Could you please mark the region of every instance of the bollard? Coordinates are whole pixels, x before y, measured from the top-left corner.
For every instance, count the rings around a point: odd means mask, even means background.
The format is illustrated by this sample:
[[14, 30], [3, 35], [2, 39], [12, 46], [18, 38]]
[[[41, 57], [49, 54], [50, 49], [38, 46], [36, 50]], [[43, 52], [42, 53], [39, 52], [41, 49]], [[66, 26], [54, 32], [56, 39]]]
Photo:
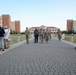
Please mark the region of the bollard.
[[20, 42], [20, 35], [18, 33], [18, 42]]
[[62, 36], [62, 39], [65, 39], [65, 34], [63, 32]]
[[73, 32], [71, 35], [71, 42], [73, 42]]

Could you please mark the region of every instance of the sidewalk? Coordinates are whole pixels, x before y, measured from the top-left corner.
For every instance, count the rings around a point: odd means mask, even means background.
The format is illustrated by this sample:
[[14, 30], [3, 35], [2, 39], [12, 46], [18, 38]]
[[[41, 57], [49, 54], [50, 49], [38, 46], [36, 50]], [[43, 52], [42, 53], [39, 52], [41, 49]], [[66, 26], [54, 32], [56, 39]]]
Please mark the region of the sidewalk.
[[[76, 47], [76, 43], [68, 42], [70, 41], [61, 40], [61, 41], [70, 45]], [[57, 40], [59, 39], [56, 38], [52, 38]]]
[[[4, 50], [6, 51], [0, 51], [0, 54], [2, 54], [10, 50], [23, 44], [27, 41], [25, 40], [23, 41], [21, 41], [17, 43], [10, 45], [11, 46], [7, 49]], [[30, 38], [31, 41], [33, 38]]]
[[[16, 47], [21, 45], [26, 42], [25, 40], [20, 42], [19, 42], [15, 44], [10, 45], [9, 49], [5, 49], [5, 51], [0, 51], [0, 54], [2, 54]], [[76, 47], [76, 44], [68, 41], [62, 40], [61, 41], [72, 46]], [[52, 38], [57, 40], [59, 39], [56, 38]], [[33, 40], [33, 38], [29, 39], [32, 40]]]
[[[10, 49], [5, 52], [6, 53], [0, 54], [0, 75], [76, 75], [76, 49], [75, 51], [74, 46], [68, 44], [62, 41], [58, 41], [57, 39], [53, 38], [47, 42], [49, 43], [43, 42], [43, 44], [40, 44], [40, 42], [38, 43], [34, 43], [34, 40], [32, 39], [30, 40], [30, 44], [26, 44], [24, 40], [24, 42], [20, 44], [20, 43], [16, 45], [16, 44], [10, 47]], [[14, 46], [16, 47], [13, 47]]]

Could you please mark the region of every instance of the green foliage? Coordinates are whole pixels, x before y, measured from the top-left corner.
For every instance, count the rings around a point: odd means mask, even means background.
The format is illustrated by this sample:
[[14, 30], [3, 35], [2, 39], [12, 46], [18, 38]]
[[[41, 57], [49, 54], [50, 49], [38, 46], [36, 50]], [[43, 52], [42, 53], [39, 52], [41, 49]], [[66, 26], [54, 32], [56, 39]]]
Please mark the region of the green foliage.
[[13, 34], [18, 34], [18, 32], [13, 30], [14, 31], [10, 30], [10, 34], [12, 35]]
[[74, 33], [73, 30], [71, 30], [67, 32], [69, 33], [67, 34], [70, 34]]
[[[14, 34], [10, 35], [10, 36], [12, 40], [12, 41], [9, 42], [11, 46], [11, 44], [19, 43], [18, 42], [18, 35]], [[24, 40], [26, 40], [26, 39], [25, 35], [20, 35], [20, 42]]]
[[62, 31], [62, 35], [63, 33], [67, 34], [69, 32], [65, 31]]
[[12, 31], [13, 34], [16, 34], [16, 31]]
[[12, 30], [10, 30], [10, 34], [12, 35]]
[[74, 31], [72, 30], [68, 31], [62, 31], [62, 35], [63, 33], [68, 34], [72, 34], [73, 33], [74, 35]]
[[21, 32], [20, 34], [25, 34], [25, 32]]

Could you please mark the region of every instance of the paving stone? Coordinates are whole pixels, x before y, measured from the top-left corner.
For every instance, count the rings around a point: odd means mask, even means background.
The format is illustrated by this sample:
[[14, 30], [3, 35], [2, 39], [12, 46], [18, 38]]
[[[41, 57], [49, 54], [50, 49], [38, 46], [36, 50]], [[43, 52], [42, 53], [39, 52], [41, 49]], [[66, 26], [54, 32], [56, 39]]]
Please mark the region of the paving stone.
[[48, 43], [44, 42], [43, 44], [37, 43], [38, 44], [33, 43], [33, 40], [30, 41], [30, 44], [26, 44], [26, 43], [19, 45], [19, 46], [12, 49], [0, 55], [0, 75], [75, 75], [76, 73], [76, 50], [75, 52], [74, 47], [70, 45], [65, 43], [66, 42], [59, 41], [55, 39], [50, 39]]

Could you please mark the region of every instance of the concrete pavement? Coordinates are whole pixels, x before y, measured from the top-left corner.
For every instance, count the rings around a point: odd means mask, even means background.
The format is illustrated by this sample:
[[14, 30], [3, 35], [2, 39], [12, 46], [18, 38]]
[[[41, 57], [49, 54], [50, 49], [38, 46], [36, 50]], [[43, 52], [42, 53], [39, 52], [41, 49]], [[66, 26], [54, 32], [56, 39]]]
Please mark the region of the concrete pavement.
[[34, 40], [30, 40], [30, 44], [26, 44], [24, 41], [21, 45], [20, 43], [19, 45], [8, 50], [0, 55], [0, 75], [76, 75], [76, 50], [75, 50], [73, 45], [66, 43], [62, 41], [58, 41], [57, 39], [52, 38], [48, 43], [44, 42], [43, 44], [37, 43], [36, 44], [32, 41]]

